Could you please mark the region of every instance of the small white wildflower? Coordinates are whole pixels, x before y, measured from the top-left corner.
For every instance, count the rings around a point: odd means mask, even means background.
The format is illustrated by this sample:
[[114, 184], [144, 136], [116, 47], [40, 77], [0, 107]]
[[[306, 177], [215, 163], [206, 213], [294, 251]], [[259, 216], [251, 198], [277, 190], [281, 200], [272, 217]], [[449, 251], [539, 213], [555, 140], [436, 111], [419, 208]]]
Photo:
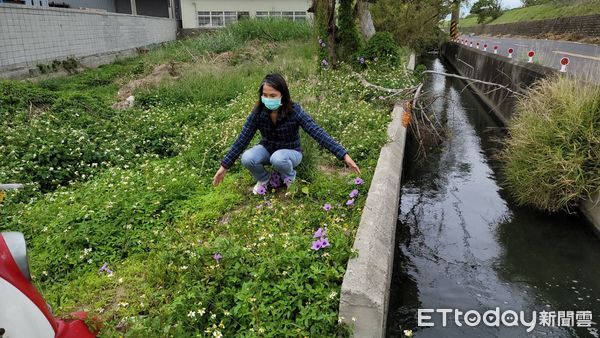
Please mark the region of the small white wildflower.
[[194, 311], [190, 311], [187, 316], [191, 318], [195, 318], [196, 314], [196, 312]]

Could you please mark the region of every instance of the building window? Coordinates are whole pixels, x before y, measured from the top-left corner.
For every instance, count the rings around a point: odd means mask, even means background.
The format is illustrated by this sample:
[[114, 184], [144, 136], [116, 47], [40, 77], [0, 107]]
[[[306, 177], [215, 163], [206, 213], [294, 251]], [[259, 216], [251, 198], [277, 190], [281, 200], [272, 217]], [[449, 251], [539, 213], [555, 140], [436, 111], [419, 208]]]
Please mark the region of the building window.
[[294, 21], [306, 21], [306, 12], [294, 12]]
[[249, 12], [223, 11], [198, 11], [198, 23], [199, 27], [222, 27], [224, 26], [242, 19], [249, 18]]
[[257, 11], [256, 14], [256, 19], [260, 20], [265, 19], [269, 17], [269, 12], [263, 11]]
[[218, 27], [224, 26], [224, 12], [219, 12], [211, 11], [211, 26]]
[[273, 18], [281, 18], [292, 21], [306, 21], [306, 12], [280, 11], [269, 11], [271, 12], [263, 11], [256, 11], [256, 19], [260, 20], [265, 19], [270, 17]]
[[237, 20], [237, 12], [233, 12], [229, 11], [231, 12], [224, 12], [224, 19], [225, 25], [232, 24], [230, 23], [235, 23]]
[[198, 23], [199, 27], [209, 26], [211, 25], [210, 16], [210, 12], [198, 12]]
[[245, 20], [250, 19], [249, 12], [237, 12], [237, 19], [238, 21]]
[[282, 12], [282, 17], [287, 20], [292, 21], [294, 20], [294, 12], [290, 11], [286, 11]]

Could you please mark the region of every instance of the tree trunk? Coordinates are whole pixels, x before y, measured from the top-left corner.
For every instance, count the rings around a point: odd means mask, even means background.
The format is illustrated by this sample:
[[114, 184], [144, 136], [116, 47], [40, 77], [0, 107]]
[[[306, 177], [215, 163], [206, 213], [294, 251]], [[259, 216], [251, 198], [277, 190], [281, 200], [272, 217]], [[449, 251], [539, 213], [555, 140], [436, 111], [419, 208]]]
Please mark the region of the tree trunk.
[[375, 34], [375, 29], [372, 18], [371, 14], [368, 8], [368, 2], [365, 0], [358, 0], [356, 4], [356, 11], [360, 22], [361, 32], [365, 39], [368, 39]]
[[336, 68], [337, 64], [336, 45], [336, 29], [335, 10], [336, 0], [328, 0], [327, 9], [327, 22], [328, 42], [327, 47], [328, 45], [328, 53], [330, 58], [331, 66], [332, 68]]

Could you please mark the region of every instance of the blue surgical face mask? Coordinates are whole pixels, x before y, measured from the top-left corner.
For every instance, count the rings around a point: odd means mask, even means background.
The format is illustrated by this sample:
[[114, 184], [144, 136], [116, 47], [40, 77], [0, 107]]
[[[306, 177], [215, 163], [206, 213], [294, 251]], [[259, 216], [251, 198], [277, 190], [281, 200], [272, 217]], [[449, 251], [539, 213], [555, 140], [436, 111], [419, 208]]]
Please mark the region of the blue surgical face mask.
[[277, 98], [269, 98], [262, 96], [261, 95], [261, 100], [264, 105], [269, 109], [271, 110], [275, 110], [281, 106], [281, 97]]

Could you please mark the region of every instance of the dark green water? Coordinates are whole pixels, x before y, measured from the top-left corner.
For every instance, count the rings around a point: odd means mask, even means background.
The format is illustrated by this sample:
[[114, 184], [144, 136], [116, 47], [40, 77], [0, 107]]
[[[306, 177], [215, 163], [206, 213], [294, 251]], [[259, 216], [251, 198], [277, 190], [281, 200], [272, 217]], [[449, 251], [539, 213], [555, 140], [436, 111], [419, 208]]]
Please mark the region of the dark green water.
[[[458, 80], [435, 75], [424, 88], [434, 95], [444, 95], [433, 106], [436, 112], [446, 116], [450, 137], [435, 151], [430, 152], [425, 161], [417, 162], [412, 159], [415, 146], [409, 143], [402, 188], [396, 242], [395, 263], [391, 289], [387, 335], [391, 337], [403, 337], [402, 330], [412, 329], [415, 337], [599, 337], [600, 307], [600, 241], [585, 222], [576, 215], [549, 215], [527, 208], [517, 206], [500, 184], [498, 164], [493, 158], [499, 147], [496, 140], [505, 136], [487, 108]], [[460, 318], [461, 327], [455, 324], [453, 315], [448, 315], [447, 325], [443, 327], [441, 313], [430, 313], [432, 327], [418, 326], [417, 309], [444, 309], [475, 310], [482, 314], [497, 307], [502, 312], [508, 310], [523, 311], [527, 321], [537, 312], [537, 324], [530, 333], [525, 325], [488, 327], [482, 323], [470, 327]], [[554, 312], [558, 317], [558, 311], [592, 311], [591, 327], [576, 327], [577, 323], [556, 323], [552, 326], [542, 326], [539, 320], [540, 311]], [[447, 67], [438, 59], [425, 60], [427, 68], [447, 72]]]

